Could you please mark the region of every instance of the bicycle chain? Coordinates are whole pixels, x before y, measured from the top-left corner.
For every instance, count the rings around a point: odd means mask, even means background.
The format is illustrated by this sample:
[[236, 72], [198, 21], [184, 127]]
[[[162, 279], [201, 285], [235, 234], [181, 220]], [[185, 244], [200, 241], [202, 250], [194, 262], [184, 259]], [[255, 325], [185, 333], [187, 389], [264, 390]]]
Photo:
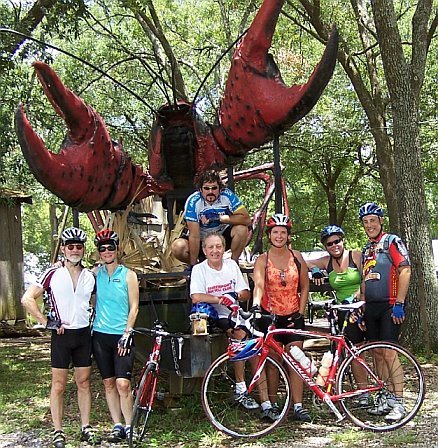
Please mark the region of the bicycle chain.
[[174, 364], [175, 374], [176, 372], [177, 376], [182, 376], [179, 366], [178, 361], [178, 357], [176, 352], [175, 343], [175, 338], [171, 338], [171, 345], [173, 358]]

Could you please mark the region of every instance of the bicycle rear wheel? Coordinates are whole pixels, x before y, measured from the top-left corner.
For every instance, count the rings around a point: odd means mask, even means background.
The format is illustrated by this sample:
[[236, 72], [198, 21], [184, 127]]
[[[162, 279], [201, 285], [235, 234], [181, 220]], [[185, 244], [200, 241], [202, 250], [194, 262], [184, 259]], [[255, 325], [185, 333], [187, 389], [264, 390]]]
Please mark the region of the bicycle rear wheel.
[[[339, 402], [342, 409], [355, 424], [363, 428], [377, 432], [390, 431], [400, 428], [414, 418], [421, 406], [424, 398], [425, 390], [424, 378], [420, 365], [410, 352], [397, 344], [386, 342], [367, 343], [358, 349], [357, 354], [380, 380], [382, 385], [357, 361], [350, 357], [345, 360], [340, 367], [337, 377], [337, 387], [338, 393], [353, 392], [363, 390], [362, 394], [346, 398]], [[376, 391], [365, 391], [371, 387], [377, 387]]]
[[129, 447], [131, 448], [136, 446], [141, 443], [144, 437], [149, 419], [152, 409], [156, 388], [158, 378], [155, 366], [151, 364], [149, 364], [144, 371], [138, 386], [133, 407], [133, 414], [130, 433], [128, 436]]
[[[242, 438], [260, 437], [273, 431], [287, 415], [291, 401], [291, 390], [288, 375], [284, 367], [272, 358], [267, 357], [265, 368], [269, 366], [273, 373], [278, 373], [279, 381], [277, 396], [277, 402], [279, 413], [279, 419], [273, 421], [262, 417], [261, 408], [249, 410], [235, 400], [235, 372], [236, 362], [229, 359], [228, 355], [224, 354], [212, 363], [205, 375], [201, 389], [201, 402], [206, 415], [215, 428], [233, 437]], [[260, 404], [258, 389], [267, 385], [265, 375], [257, 383], [251, 395]], [[244, 365], [246, 385], [249, 385], [253, 377], [249, 359]]]

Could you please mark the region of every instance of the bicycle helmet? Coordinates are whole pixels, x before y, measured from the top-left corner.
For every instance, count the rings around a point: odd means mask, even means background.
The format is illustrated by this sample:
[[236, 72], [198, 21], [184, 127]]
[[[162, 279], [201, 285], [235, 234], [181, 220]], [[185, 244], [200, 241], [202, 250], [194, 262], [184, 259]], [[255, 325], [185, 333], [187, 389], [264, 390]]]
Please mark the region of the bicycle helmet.
[[320, 239], [321, 243], [324, 243], [330, 236], [334, 235], [338, 235], [344, 238], [345, 234], [342, 228], [336, 225], [329, 225], [325, 227], [324, 228], [320, 234]]
[[263, 337], [239, 341], [234, 341], [229, 344], [227, 349], [227, 353], [231, 361], [241, 361], [246, 360], [260, 353], [263, 345]]
[[194, 304], [192, 308], [190, 313], [202, 313], [207, 314], [208, 318], [213, 321], [215, 321], [219, 319], [218, 313], [212, 304], [204, 302], [199, 302], [195, 304]]
[[87, 237], [84, 231], [78, 228], [74, 227], [69, 227], [62, 232], [61, 237], [62, 244], [65, 245], [69, 243], [80, 243], [85, 244]]
[[102, 244], [109, 243], [111, 243], [118, 247], [119, 242], [119, 238], [118, 234], [114, 231], [110, 229], [103, 229], [97, 233], [95, 238], [94, 241], [95, 245], [98, 246]]
[[369, 202], [362, 205], [359, 210], [359, 219], [362, 220], [365, 216], [372, 215], [376, 215], [383, 218], [384, 214], [383, 209], [379, 206], [373, 202]]
[[268, 234], [272, 229], [272, 228], [277, 226], [286, 227], [288, 231], [289, 232], [290, 232], [292, 227], [291, 222], [288, 216], [285, 215], [280, 213], [278, 213], [268, 219], [266, 225]]

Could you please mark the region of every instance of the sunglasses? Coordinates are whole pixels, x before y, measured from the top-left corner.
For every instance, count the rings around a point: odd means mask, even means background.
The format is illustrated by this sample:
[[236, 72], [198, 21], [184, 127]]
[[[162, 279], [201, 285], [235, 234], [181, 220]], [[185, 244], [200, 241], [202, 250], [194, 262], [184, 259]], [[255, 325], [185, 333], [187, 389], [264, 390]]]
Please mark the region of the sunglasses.
[[342, 240], [341, 238], [334, 240], [330, 242], [328, 242], [326, 243], [326, 247], [331, 247], [331, 246], [339, 244], [339, 243], [343, 241]]
[[281, 286], [285, 287], [286, 286], [285, 273], [284, 271], [280, 271]]
[[106, 251], [114, 252], [116, 249], [116, 247], [112, 245], [103, 245], [98, 247], [98, 252], [101, 253], [102, 253]]
[[218, 186], [206, 187], [204, 185], [203, 189], [207, 191], [214, 191], [218, 190]]
[[80, 244], [68, 244], [67, 246], [66, 244], [66, 248], [71, 251], [75, 249], [80, 250], [84, 249], [84, 245]]

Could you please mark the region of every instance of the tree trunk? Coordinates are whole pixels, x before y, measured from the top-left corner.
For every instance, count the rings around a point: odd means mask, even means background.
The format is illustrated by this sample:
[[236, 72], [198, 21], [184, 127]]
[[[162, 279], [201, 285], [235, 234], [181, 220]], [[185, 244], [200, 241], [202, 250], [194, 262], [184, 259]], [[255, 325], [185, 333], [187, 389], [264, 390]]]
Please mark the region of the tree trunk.
[[407, 244], [411, 256], [413, 272], [408, 298], [410, 305], [404, 336], [406, 343], [415, 349], [438, 350], [438, 305], [436, 277], [433, 266], [432, 249], [421, 159], [421, 148], [419, 140], [419, 99], [424, 74], [427, 51], [427, 26], [431, 11], [431, 0], [419, 1], [414, 16], [412, 34], [412, 59], [410, 63], [406, 61], [398, 28], [393, 4], [388, 0], [373, 0], [372, 6], [387, 85], [390, 94], [394, 125], [394, 157], [397, 186], [396, 192], [399, 206], [401, 233]]

